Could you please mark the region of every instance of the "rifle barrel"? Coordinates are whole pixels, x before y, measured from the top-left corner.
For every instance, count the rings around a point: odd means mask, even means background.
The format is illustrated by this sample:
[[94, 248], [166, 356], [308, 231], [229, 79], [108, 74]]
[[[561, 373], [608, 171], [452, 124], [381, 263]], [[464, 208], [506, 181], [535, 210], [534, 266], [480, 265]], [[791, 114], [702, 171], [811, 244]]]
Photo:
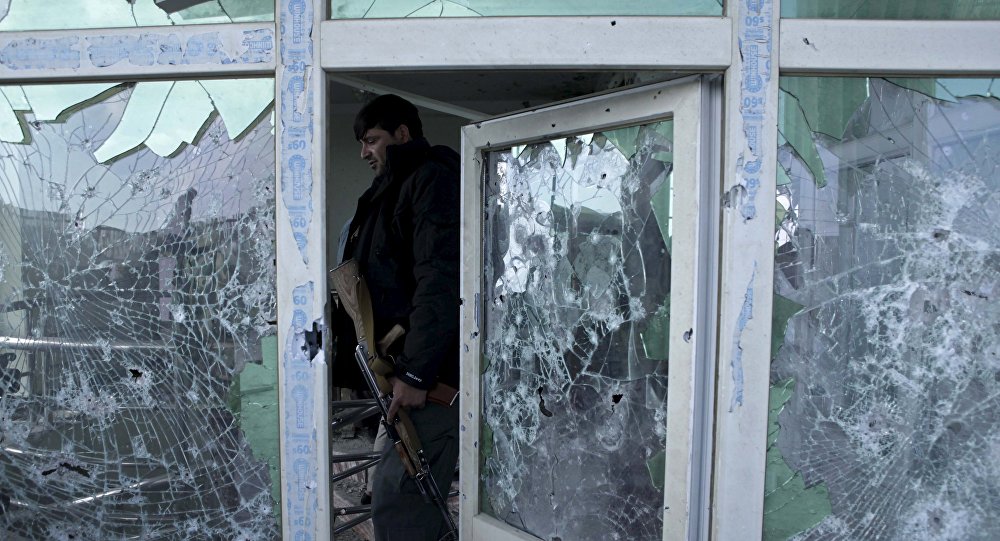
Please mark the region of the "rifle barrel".
[[[457, 535], [457, 528], [446, 502], [431, 472], [429, 464], [424, 456], [422, 449], [417, 450], [415, 454], [410, 453], [395, 427], [393, 422], [388, 421], [388, 410], [387, 397], [382, 396], [377, 382], [368, 362], [369, 355], [365, 343], [359, 343], [355, 351], [355, 356], [367, 385], [375, 397], [382, 416], [382, 422], [386, 430], [387, 435], [397, 451], [403, 465], [409, 476], [413, 479], [422, 495], [427, 503], [432, 503], [438, 507], [452, 535]], [[420, 461], [419, 469], [410, 456], [419, 456]]]

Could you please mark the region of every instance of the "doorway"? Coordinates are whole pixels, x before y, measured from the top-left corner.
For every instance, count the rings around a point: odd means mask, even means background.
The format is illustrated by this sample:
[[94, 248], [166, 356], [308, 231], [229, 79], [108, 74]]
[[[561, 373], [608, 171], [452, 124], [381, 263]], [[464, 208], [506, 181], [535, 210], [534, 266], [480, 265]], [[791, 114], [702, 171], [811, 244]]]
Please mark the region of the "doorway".
[[[462, 445], [463, 538], [531, 539], [620, 533], [636, 539], [658, 539], [687, 530], [688, 508], [702, 497], [700, 471], [706, 433], [697, 425], [706, 403], [694, 359], [702, 352], [688, 330], [702, 313], [707, 276], [701, 275], [713, 236], [698, 210], [715, 185], [710, 161], [718, 146], [703, 123], [714, 99], [702, 77], [662, 84], [678, 75], [661, 73], [492, 72], [488, 73], [416, 73], [334, 76], [331, 81], [331, 140], [328, 215], [330, 249], [335, 251], [342, 225], [353, 215], [354, 201], [372, 180], [351, 133], [353, 114], [376, 93], [395, 92], [419, 106], [429, 141], [463, 149], [464, 224], [472, 224], [463, 234], [463, 336]], [[334, 433], [331, 448], [336, 455], [359, 444]], [[639, 508], [646, 509], [639, 520], [623, 516]], [[334, 486], [335, 499], [352, 488]], [[672, 504], [685, 518], [662, 510]], [[671, 296], [671, 283], [686, 286]], [[666, 456], [686, 456], [688, 460], [667, 461]], [[686, 390], [668, 394], [671, 384]], [[527, 290], [540, 287], [548, 297]]]

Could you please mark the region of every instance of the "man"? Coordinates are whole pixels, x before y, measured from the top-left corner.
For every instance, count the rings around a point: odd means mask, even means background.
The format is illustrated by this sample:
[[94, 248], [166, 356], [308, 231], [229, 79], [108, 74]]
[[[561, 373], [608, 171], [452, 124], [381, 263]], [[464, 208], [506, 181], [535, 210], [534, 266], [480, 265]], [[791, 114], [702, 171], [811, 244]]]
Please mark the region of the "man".
[[[365, 105], [355, 117], [354, 132], [361, 145], [361, 158], [367, 161], [375, 175], [371, 186], [360, 198], [349, 231], [344, 258], [356, 260], [371, 292], [376, 340], [383, 338], [397, 323], [406, 331], [386, 352], [395, 362], [390, 420], [401, 407], [409, 412], [441, 492], [447, 494], [458, 457], [458, 406], [451, 403], [454, 394], [441, 389], [458, 389], [459, 369], [458, 331], [459, 299], [458, 291], [460, 160], [458, 154], [445, 146], [431, 146], [423, 136], [422, 124], [415, 106], [396, 95], [382, 95]], [[376, 470], [372, 501], [373, 524], [378, 541], [436, 541], [448, 531], [438, 508], [424, 501], [415, 483], [408, 478], [395, 451], [389, 447]], [[342, 328], [341, 343], [356, 344], [352, 327]]]

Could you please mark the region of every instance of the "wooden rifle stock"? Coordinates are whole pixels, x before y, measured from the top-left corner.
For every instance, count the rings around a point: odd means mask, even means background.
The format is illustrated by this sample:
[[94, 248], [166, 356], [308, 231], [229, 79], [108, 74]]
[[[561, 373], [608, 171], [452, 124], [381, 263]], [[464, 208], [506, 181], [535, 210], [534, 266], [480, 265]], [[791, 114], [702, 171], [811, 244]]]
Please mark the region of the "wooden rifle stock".
[[[356, 260], [347, 261], [330, 271], [329, 278], [342, 304], [354, 323], [358, 343], [355, 356], [365, 380], [374, 395], [382, 413], [382, 421], [408, 475], [414, 480], [425, 500], [437, 506], [450, 530], [450, 537], [457, 539], [457, 528], [448, 508], [446, 499], [442, 494], [431, 472], [415, 429], [406, 410], [400, 409], [395, 420], [387, 419], [389, 400], [392, 388], [388, 381], [393, 369], [392, 364], [370, 349], [368, 344], [374, 344], [374, 321], [369, 290], [360, 272]], [[378, 345], [384, 350], [401, 335], [396, 326]]]

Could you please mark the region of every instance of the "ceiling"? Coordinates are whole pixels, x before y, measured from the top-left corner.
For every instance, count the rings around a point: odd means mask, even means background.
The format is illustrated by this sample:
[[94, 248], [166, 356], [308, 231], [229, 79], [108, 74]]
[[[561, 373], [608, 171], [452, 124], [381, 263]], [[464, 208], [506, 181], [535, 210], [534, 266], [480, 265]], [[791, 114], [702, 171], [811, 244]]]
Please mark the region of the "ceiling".
[[[435, 109], [435, 102], [447, 111], [448, 106], [477, 112], [484, 116], [494, 116], [558, 101], [562, 101], [629, 85], [669, 80], [685, 75], [673, 72], [652, 72], [566, 71], [544, 70], [529, 71], [495, 70], [490, 71], [414, 72], [396, 72], [331, 74], [331, 96], [334, 112], [355, 111], [375, 93], [395, 92], [425, 108]], [[370, 93], [357, 87], [365, 87]]]

